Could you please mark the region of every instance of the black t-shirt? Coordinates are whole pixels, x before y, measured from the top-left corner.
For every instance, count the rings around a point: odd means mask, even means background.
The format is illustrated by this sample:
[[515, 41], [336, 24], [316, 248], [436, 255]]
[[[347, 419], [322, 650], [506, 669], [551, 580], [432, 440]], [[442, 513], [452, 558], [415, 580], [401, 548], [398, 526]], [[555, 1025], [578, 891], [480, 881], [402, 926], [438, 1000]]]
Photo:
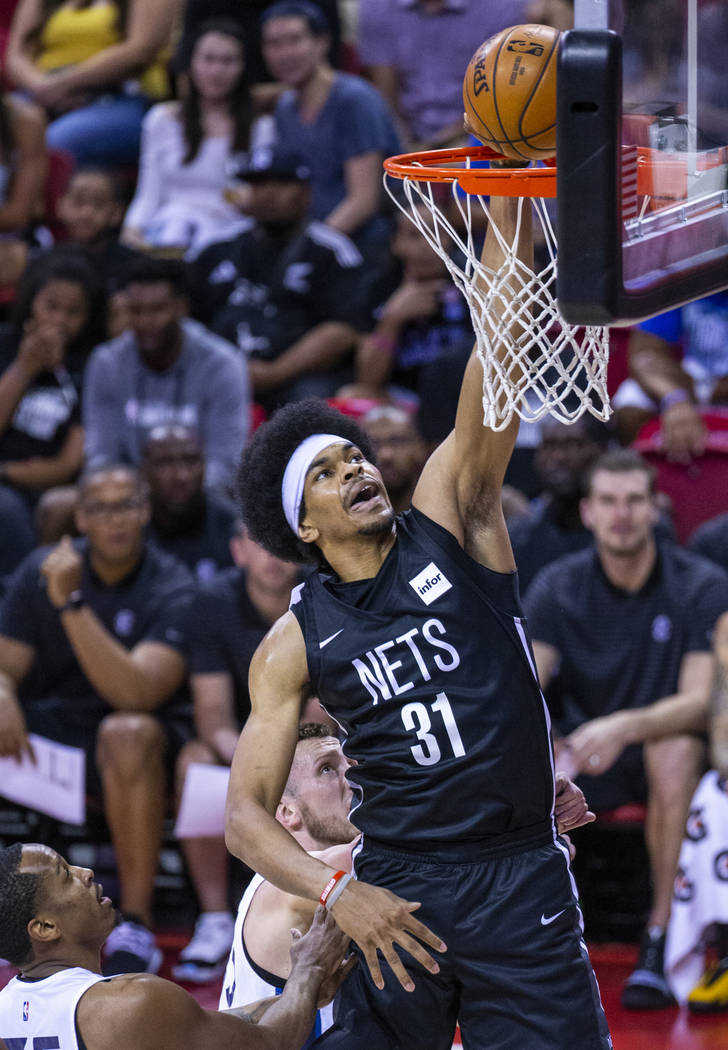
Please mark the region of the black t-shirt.
[[[71, 428], [81, 423], [79, 394], [67, 367], [59, 367], [54, 373], [50, 372], [36, 376], [17, 405], [10, 424], [0, 436], [0, 462], [22, 461], [35, 457], [49, 458], [58, 455]], [[16, 358], [21, 335], [14, 329], [6, 326], [0, 333], [0, 376]]]
[[508, 522], [508, 529], [514, 556], [518, 570], [521, 593], [525, 594], [530, 583], [540, 570], [565, 555], [592, 547], [593, 537], [591, 531], [584, 526], [574, 529], [567, 530], [557, 522], [547, 499], [542, 499], [534, 502], [525, 514], [520, 515]]
[[189, 655], [189, 671], [191, 675], [198, 674], [228, 673], [233, 683], [238, 721], [242, 727], [250, 711], [250, 700], [248, 688], [248, 670], [254, 652], [271, 625], [264, 621], [248, 597], [244, 569], [232, 568], [219, 573], [212, 579], [201, 585], [194, 606], [190, 611], [185, 630]]
[[[194, 598], [194, 585], [188, 570], [174, 558], [148, 544], [137, 567], [119, 583], [110, 586], [102, 583], [91, 567], [85, 540], [73, 542], [84, 555], [81, 590], [88, 605], [119, 644], [129, 651], [141, 642], [156, 642], [185, 653], [183, 625], [187, 611]], [[111, 708], [96, 692], [81, 668], [65, 633], [58, 610], [49, 601], [39, 569], [51, 548], [35, 549], [21, 564], [11, 580], [0, 611], [0, 634], [33, 647], [37, 656], [30, 677], [33, 695], [26, 688], [22, 694], [29, 703], [34, 698], [59, 697], [68, 700], [68, 720], [81, 722], [101, 717]], [[169, 699], [179, 699], [185, 695], [186, 687]]]
[[614, 586], [605, 575], [594, 547], [565, 557], [542, 570], [532, 582], [524, 601], [532, 638], [554, 647], [561, 656], [557, 680], [562, 711], [557, 721], [560, 732], [567, 733], [589, 719], [619, 710], [643, 707], [676, 691], [682, 659], [687, 653], [710, 651], [714, 623], [728, 607], [728, 573], [674, 544], [659, 544], [657, 561], [651, 575], [639, 591], [631, 593]]
[[346, 583], [315, 573], [295, 592], [292, 607], [305, 637], [311, 685], [325, 707], [348, 733], [344, 752], [358, 763], [347, 774], [363, 793], [354, 818], [362, 833], [405, 850], [496, 850], [552, 833], [553, 778], [547, 713], [538, 685], [520, 609], [516, 574], [494, 573], [469, 557], [450, 533], [413, 508], [397, 519], [397, 541], [374, 579]]
[[275, 235], [257, 226], [233, 240], [212, 245], [203, 251], [192, 264], [193, 314], [214, 331], [236, 345], [247, 355], [272, 360], [317, 325], [326, 321], [339, 321], [356, 325], [360, 319], [359, 302], [361, 297], [362, 257], [348, 237], [321, 223], [313, 222], [297, 232]]
[[705, 522], [692, 533], [687, 545], [694, 553], [699, 554], [725, 569], [728, 570], [728, 514], [722, 514]]
[[235, 533], [239, 512], [233, 503], [207, 492], [199, 516], [188, 522], [187, 527], [173, 531], [166, 530], [152, 519], [148, 529], [149, 536], [158, 547], [173, 555], [190, 569], [198, 581], [210, 580], [219, 570], [230, 567], [233, 563], [230, 548], [230, 540]]

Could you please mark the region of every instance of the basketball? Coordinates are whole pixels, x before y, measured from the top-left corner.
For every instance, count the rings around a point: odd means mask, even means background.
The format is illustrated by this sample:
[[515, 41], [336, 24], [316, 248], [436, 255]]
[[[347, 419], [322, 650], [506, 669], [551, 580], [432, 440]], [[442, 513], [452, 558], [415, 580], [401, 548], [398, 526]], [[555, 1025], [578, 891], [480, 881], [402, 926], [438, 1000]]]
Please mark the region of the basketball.
[[559, 31], [549, 26], [530, 24], [507, 28], [490, 38], [477, 49], [468, 66], [463, 85], [464, 108], [473, 132], [486, 145], [512, 159], [523, 160], [545, 159], [554, 156], [556, 147], [556, 77]]

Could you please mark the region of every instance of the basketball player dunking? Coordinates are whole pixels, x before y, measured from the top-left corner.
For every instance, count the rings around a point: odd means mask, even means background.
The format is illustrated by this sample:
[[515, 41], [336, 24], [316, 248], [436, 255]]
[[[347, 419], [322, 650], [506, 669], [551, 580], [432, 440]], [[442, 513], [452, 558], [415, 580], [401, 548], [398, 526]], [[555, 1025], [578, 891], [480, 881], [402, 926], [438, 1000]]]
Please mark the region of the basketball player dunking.
[[[276, 623], [255, 654], [250, 673], [252, 711], [235, 753], [228, 798], [227, 843], [255, 871], [291, 894], [323, 900], [364, 957], [336, 998], [333, 1027], [315, 1044], [324, 1048], [449, 1050], [458, 1019], [464, 1047], [493, 1050], [604, 1050], [612, 1046], [587, 952], [566, 846], [557, 836], [549, 717], [537, 681], [519, 600], [515, 568], [500, 504], [501, 485], [516, 437], [517, 421], [500, 433], [482, 428], [481, 364], [473, 354], [465, 372], [454, 430], [428, 460], [414, 494], [412, 509], [397, 518], [356, 423], [317, 401], [288, 405], [257, 431], [242, 459], [239, 490], [251, 536], [277, 556], [315, 560], [320, 568], [300, 587], [289, 612]], [[308, 682], [346, 732], [345, 754], [356, 762], [348, 774], [361, 795], [351, 819], [364, 835], [354, 857], [356, 880], [308, 855], [274, 818], [296, 745], [301, 693]], [[494, 221], [511, 242], [516, 236], [515, 201], [491, 198]], [[496, 269], [502, 257], [497, 239], [489, 233], [484, 250], [484, 264]], [[522, 224], [519, 257], [530, 258], [530, 230]]]

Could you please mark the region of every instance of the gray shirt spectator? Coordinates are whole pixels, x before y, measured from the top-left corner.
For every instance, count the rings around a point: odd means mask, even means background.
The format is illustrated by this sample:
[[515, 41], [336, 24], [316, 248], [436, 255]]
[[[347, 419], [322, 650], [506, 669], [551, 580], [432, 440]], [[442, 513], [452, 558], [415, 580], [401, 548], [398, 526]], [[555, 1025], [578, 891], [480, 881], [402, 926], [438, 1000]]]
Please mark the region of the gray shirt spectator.
[[526, 21], [528, 4], [523, 0], [377, 0], [366, 0], [359, 8], [359, 49], [362, 62], [369, 70], [374, 82], [400, 117], [406, 142], [439, 146], [464, 137], [462, 118], [462, 75], [478, 45], [503, 28]]
[[205, 488], [224, 488], [232, 482], [239, 455], [249, 430], [249, 391], [245, 364], [232, 346], [197, 322], [181, 316], [184, 309], [181, 290], [175, 286], [176, 276], [153, 260], [146, 261], [145, 272], [134, 273], [127, 287], [133, 327], [115, 339], [96, 348], [89, 360], [84, 379], [83, 423], [85, 428], [87, 465], [90, 469], [107, 462], [123, 462], [139, 465], [144, 444], [152, 428], [175, 422], [194, 429], [200, 437], [206, 459]]

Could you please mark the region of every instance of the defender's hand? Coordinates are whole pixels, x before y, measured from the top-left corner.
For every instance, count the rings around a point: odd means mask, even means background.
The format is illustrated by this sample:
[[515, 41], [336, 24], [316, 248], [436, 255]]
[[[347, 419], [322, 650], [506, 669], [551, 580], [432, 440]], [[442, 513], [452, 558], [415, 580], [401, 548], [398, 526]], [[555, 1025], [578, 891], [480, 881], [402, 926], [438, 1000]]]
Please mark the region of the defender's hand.
[[294, 968], [300, 968], [303, 972], [318, 976], [319, 984], [317, 1007], [323, 1006], [332, 1000], [338, 988], [356, 963], [356, 957], [347, 955], [350, 945], [350, 938], [341, 931], [331, 914], [320, 904], [316, 910], [312, 924], [305, 936], [297, 929], [291, 929], [292, 942], [291, 951], [292, 973]]
[[596, 820], [595, 814], [590, 811], [582, 790], [564, 773], [556, 773], [555, 814], [558, 832], [562, 834]]
[[422, 905], [418, 902], [406, 901], [385, 889], [352, 879], [331, 909], [338, 924], [361, 949], [375, 985], [380, 989], [385, 988], [378, 953], [380, 952], [405, 990], [413, 991], [414, 983], [395, 950], [395, 945], [401, 947], [430, 972], [439, 973], [439, 965], [425, 949], [420, 941], [439, 952], [447, 951], [447, 945], [412, 914]]
[[70, 537], [64, 536], [58, 545], [48, 554], [41, 567], [41, 575], [45, 578], [49, 600], [56, 608], [60, 608], [67, 602], [70, 595], [80, 587], [82, 566], [82, 560], [80, 555], [74, 548]]

